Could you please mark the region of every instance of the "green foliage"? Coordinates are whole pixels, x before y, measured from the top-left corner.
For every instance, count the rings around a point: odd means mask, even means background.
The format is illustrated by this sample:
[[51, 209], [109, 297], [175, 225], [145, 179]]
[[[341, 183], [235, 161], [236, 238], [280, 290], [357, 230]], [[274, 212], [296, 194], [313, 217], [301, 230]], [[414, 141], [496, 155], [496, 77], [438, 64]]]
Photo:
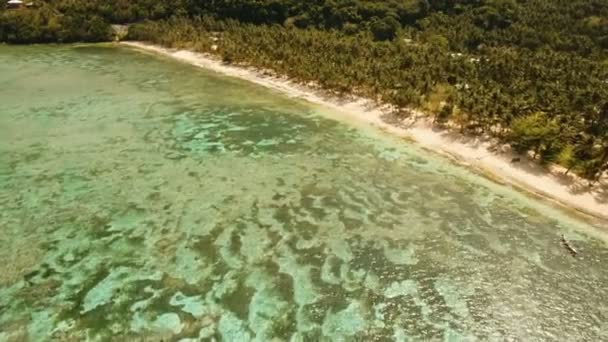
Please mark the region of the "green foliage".
[[397, 32], [400, 27], [399, 22], [395, 18], [391, 17], [386, 17], [386, 18], [374, 20], [371, 24], [371, 30], [375, 40], [381, 41], [388, 40], [393, 40], [397, 36]]
[[449, 42], [447, 38], [440, 34], [431, 34], [425, 38], [425, 41], [429, 44], [437, 47], [444, 50], [447, 50], [449, 46]]
[[84, 41], [88, 41], [92, 42], [109, 40], [111, 36], [111, 29], [109, 24], [103, 20], [100, 16], [92, 14], [80, 15], [58, 15], [49, 7], [43, 7], [39, 9], [33, 10], [26, 9], [17, 11], [5, 11], [0, 14], [0, 41], [12, 43], [64, 42]]
[[350, 35], [357, 34], [355, 33], [359, 32], [359, 27], [357, 24], [351, 23], [346, 23], [343, 27], [342, 29], [345, 34]]
[[88, 42], [109, 41], [112, 37], [111, 23], [128, 23], [148, 19], [162, 19], [178, 13], [186, 14], [185, 4], [180, 1], [175, 2], [152, 0], [118, 0], [114, 1], [96, 0], [49, 0], [35, 2], [36, 7], [16, 10], [6, 9], [0, 10], [0, 41], [12, 43], [36, 43], [84, 41]]
[[555, 150], [555, 146], [559, 136], [560, 130], [558, 124], [544, 113], [540, 112], [536, 112], [522, 117], [517, 118], [512, 122], [511, 127], [510, 139], [512, 142], [512, 146], [517, 153], [524, 153], [528, 151], [533, 151], [541, 156], [541, 160], [545, 161], [555, 159], [560, 151]]

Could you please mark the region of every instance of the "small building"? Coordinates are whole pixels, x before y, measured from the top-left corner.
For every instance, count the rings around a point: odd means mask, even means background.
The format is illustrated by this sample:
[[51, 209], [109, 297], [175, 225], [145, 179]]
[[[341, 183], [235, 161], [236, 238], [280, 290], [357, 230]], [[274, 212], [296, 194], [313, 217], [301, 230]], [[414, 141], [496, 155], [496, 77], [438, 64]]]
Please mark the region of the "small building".
[[25, 5], [23, 1], [21, 0], [9, 0], [6, 4], [8, 9], [19, 9], [25, 7]]

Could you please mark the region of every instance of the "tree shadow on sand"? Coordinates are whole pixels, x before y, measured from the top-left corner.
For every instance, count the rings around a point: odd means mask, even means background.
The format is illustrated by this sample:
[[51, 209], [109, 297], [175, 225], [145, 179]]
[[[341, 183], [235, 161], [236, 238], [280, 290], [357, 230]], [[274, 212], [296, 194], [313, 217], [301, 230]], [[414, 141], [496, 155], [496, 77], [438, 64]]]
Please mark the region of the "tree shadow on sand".
[[[569, 193], [573, 195], [579, 195], [590, 194], [599, 204], [608, 204], [608, 174], [604, 174], [598, 182], [590, 186], [590, 182], [571, 173], [566, 175], [566, 169], [558, 165], [543, 165], [529, 156], [516, 154], [506, 145], [491, 137], [468, 134], [452, 127], [436, 124], [430, 121], [428, 117], [413, 115], [404, 115], [398, 112], [383, 114], [382, 121], [405, 129], [420, 126], [427, 128], [438, 134], [446, 141], [450, 143], [466, 145], [484, 152], [473, 160], [467, 160], [467, 162], [480, 161], [488, 157], [499, 158], [507, 166], [539, 178], [539, 182], [543, 181], [542, 177], [546, 177], [567, 188]], [[540, 186], [536, 189], [544, 192]], [[545, 193], [550, 195], [550, 190]]]

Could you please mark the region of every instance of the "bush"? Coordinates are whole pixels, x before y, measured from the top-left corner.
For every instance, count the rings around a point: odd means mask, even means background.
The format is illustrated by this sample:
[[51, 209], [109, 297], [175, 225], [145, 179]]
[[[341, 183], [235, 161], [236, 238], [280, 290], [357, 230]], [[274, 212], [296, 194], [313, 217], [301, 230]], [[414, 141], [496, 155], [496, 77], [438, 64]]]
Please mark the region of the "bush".
[[371, 30], [373, 34], [375, 40], [382, 41], [389, 40], [393, 40], [397, 36], [397, 32], [401, 26], [399, 22], [395, 18], [391, 17], [384, 17], [386, 18], [374, 20], [371, 25]]
[[554, 120], [550, 120], [544, 112], [537, 112], [532, 114], [515, 119], [512, 123], [511, 128], [510, 139], [514, 150], [519, 153], [525, 153], [533, 150], [536, 154], [541, 153], [541, 160], [553, 159], [557, 157], [560, 151], [557, 149], [559, 133], [559, 126]]
[[342, 31], [346, 34], [349, 35], [353, 35], [359, 32], [359, 28], [357, 24], [351, 23], [347, 23], [342, 27]]

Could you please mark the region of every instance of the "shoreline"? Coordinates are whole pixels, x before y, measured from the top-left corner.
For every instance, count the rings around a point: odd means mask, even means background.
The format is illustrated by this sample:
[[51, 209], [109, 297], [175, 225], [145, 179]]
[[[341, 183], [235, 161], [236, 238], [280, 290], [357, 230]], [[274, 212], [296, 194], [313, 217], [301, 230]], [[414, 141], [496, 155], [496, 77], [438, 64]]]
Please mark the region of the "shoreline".
[[[158, 54], [202, 68], [214, 71], [227, 76], [239, 78], [280, 92], [290, 97], [304, 100], [330, 109], [344, 118], [373, 126], [396, 136], [411, 139], [421, 147], [449, 157], [470, 168], [475, 169], [494, 181], [506, 184], [570, 210], [603, 221], [608, 221], [608, 187], [605, 182], [590, 189], [586, 181], [574, 175], [564, 175], [565, 168], [555, 165], [545, 167], [527, 158], [505, 151], [496, 152], [491, 140], [480, 137], [466, 136], [449, 129], [437, 129], [423, 114], [416, 112], [410, 118], [394, 120], [390, 106], [380, 106], [370, 100], [356, 97], [346, 100], [332, 95], [323, 90], [299, 84], [288, 79], [252, 67], [224, 64], [218, 58], [211, 55], [184, 50], [172, 49], [140, 42], [120, 42], [121, 45]], [[521, 157], [521, 161], [517, 163], [510, 162], [517, 157]]]

